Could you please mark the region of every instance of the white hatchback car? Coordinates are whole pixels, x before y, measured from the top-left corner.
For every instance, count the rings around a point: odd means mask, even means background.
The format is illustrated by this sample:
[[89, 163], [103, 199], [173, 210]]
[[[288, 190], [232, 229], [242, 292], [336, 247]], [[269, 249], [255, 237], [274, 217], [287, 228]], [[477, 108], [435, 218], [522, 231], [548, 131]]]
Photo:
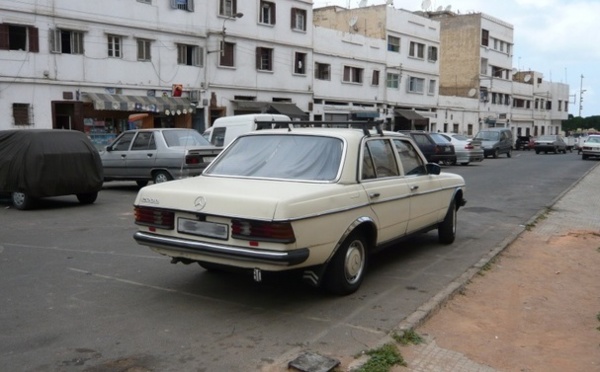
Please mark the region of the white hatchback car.
[[581, 146], [580, 150], [582, 155], [582, 159], [585, 160], [591, 157], [600, 157], [600, 135], [589, 135], [585, 140]]
[[322, 286], [334, 293], [344, 295], [356, 291], [363, 280], [367, 267], [369, 254], [380, 248], [392, 245], [407, 235], [437, 229], [440, 242], [450, 244], [455, 240], [458, 208], [465, 204], [465, 181], [461, 176], [443, 172], [437, 164], [427, 164], [425, 158], [411, 138], [402, 134], [370, 129], [292, 127], [290, 122], [290, 128], [255, 131], [238, 137], [198, 177], [153, 185], [140, 189], [134, 204], [135, 222], [140, 228], [133, 236], [137, 242], [171, 258], [173, 263], [197, 263], [208, 269], [235, 267], [253, 272], [255, 280], [260, 281], [263, 271], [301, 270], [306, 281], [315, 286]]

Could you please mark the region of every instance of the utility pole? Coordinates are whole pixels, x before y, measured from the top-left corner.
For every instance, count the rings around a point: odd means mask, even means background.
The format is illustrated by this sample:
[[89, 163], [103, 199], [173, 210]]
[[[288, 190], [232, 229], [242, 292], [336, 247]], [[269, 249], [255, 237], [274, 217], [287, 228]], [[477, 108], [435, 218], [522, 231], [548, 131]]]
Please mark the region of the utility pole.
[[582, 86], [583, 82], [583, 78], [584, 78], [583, 74], [581, 75], [580, 84], [580, 89], [579, 108], [579, 115], [577, 116], [581, 117], [581, 113], [583, 106], [583, 94], [585, 91]]

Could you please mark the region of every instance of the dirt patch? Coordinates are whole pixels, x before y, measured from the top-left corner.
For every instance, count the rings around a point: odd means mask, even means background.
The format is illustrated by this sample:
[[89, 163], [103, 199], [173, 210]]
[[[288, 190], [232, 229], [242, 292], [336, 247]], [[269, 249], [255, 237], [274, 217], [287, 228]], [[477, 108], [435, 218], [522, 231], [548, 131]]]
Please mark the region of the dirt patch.
[[[470, 283], [421, 326], [415, 331], [440, 348], [461, 354], [470, 361], [502, 371], [600, 371], [600, 234], [587, 231], [576, 231], [563, 236], [546, 237], [532, 232], [525, 232], [487, 267], [474, 277]], [[408, 363], [408, 367], [394, 367], [393, 371], [418, 370], [411, 368], [411, 361], [421, 358], [426, 345], [400, 347], [401, 353]], [[441, 368], [446, 371], [459, 369]]]

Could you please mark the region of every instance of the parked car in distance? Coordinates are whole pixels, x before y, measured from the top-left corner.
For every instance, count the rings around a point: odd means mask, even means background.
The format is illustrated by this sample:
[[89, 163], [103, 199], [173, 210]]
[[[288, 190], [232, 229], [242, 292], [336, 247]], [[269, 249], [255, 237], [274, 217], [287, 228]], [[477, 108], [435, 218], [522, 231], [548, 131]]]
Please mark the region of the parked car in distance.
[[480, 140], [484, 153], [484, 157], [492, 156], [494, 158], [498, 158], [502, 154], [506, 154], [510, 158], [512, 154], [513, 138], [512, 131], [507, 128], [489, 128], [480, 130], [474, 138], [476, 140]]
[[585, 160], [591, 157], [600, 157], [600, 135], [589, 135], [586, 139], [581, 146], [581, 151], [582, 159]]
[[484, 158], [484, 152], [481, 146], [481, 141], [471, 139], [463, 135], [455, 133], [439, 133], [439, 135], [443, 136], [454, 145], [456, 156], [456, 163], [463, 165], [467, 165], [472, 162], [481, 162]]
[[456, 155], [454, 147], [449, 141], [442, 137], [437, 136], [434, 138], [431, 133], [417, 130], [413, 131], [405, 131], [403, 130], [399, 132], [409, 136], [414, 140], [421, 151], [425, 156], [428, 162], [436, 163], [451, 164], [456, 163]]
[[541, 152], [547, 153], [549, 152], [558, 153], [562, 153], [566, 154], [567, 150], [567, 146], [563, 139], [561, 135], [541, 135], [535, 140], [534, 145], [534, 149], [537, 155]]
[[[341, 128], [293, 127], [286, 129], [272, 129], [249, 132], [236, 138], [199, 177], [147, 186], [139, 191], [134, 203], [135, 222], [139, 227], [133, 238], [140, 244], [171, 258], [172, 263], [194, 263], [211, 270], [232, 267], [253, 273], [254, 280], [261, 281], [262, 272], [299, 271], [307, 282], [341, 295], [352, 293], [358, 289], [368, 269], [369, 255], [378, 249], [392, 246], [405, 236], [436, 229], [439, 241], [447, 245], [454, 241], [456, 233], [457, 210], [465, 203], [465, 180], [459, 175], [442, 172], [439, 165], [428, 163], [410, 136], [364, 128]], [[356, 127], [357, 121], [348, 124]]]
[[91, 204], [96, 201], [98, 193], [101, 189], [103, 177], [102, 166], [98, 152], [87, 136], [82, 132], [71, 130], [18, 129], [0, 131], [0, 193], [10, 193], [14, 207], [21, 210], [34, 208], [37, 199], [41, 198], [68, 195], [75, 195], [81, 204]]
[[528, 150], [528, 151], [534, 148], [534, 140], [532, 136], [517, 136], [517, 138], [515, 142], [515, 150]]
[[136, 181], [140, 187], [147, 185], [149, 181], [157, 183], [199, 175], [214, 158], [220, 153], [222, 149], [212, 145], [196, 130], [181, 128], [154, 128], [146, 129], [129, 130], [120, 134], [111, 145], [107, 146], [100, 154], [104, 171], [104, 181], [123, 180]]

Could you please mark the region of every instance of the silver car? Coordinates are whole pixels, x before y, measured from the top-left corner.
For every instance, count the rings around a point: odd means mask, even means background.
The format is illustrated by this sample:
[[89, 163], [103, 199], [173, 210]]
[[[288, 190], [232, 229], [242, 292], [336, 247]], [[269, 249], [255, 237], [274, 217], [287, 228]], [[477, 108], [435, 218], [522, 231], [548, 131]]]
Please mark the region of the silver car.
[[149, 181], [157, 183], [199, 175], [210, 162], [223, 150], [212, 145], [196, 130], [181, 128], [153, 128], [126, 131], [120, 134], [111, 145], [107, 146], [100, 154], [104, 171], [104, 181], [121, 180], [127, 180], [136, 181], [140, 187], [147, 185]]
[[467, 165], [471, 162], [481, 162], [484, 158], [484, 150], [482, 149], [480, 141], [471, 139], [463, 135], [455, 133], [438, 133], [443, 136], [454, 145], [456, 156], [456, 163], [463, 165]]

